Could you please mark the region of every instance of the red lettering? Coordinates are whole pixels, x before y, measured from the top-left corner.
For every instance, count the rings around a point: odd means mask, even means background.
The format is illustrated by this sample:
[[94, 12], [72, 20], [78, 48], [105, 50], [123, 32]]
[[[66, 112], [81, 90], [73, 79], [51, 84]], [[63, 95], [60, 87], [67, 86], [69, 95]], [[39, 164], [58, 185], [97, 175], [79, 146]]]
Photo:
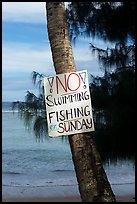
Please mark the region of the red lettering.
[[74, 72], [75, 73], [70, 73], [68, 76], [68, 78], [66, 78], [66, 74], [64, 74], [64, 81], [62, 81], [62, 78], [61, 80], [57, 74], [56, 79], [56, 92], [58, 95], [59, 91], [59, 86], [62, 87], [65, 92], [69, 91], [68, 90], [72, 92], [73, 90], [73, 92], [78, 90], [80, 86], [80, 78], [78, 74]]
[[[67, 86], [70, 91], [75, 91], [79, 89], [80, 85], [80, 78], [78, 74], [76, 73], [70, 73], [70, 75], [68, 77], [67, 82]], [[75, 89], [70, 88], [69, 82], [70, 76], [73, 76], [71, 75], [76, 75], [78, 79], [78, 85], [79, 86], [75, 87]], [[76, 84], [76, 80], [75, 81], [74, 79], [73, 84]], [[71, 84], [72, 84], [72, 83], [71, 82]]]
[[57, 75], [56, 78], [56, 87], [57, 95], [59, 92], [58, 87], [58, 83], [59, 81], [61, 85], [65, 91], [66, 93], [67, 91], [67, 87], [66, 74], [64, 76], [64, 86], [63, 84], [59, 77]]

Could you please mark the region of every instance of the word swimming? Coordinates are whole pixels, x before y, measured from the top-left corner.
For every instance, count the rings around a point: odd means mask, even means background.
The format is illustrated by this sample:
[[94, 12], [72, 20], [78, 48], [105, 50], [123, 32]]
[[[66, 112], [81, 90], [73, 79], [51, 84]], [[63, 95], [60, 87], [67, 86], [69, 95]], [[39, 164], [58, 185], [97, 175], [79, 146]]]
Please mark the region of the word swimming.
[[53, 107], [51, 106], [57, 106], [59, 105], [72, 103], [85, 100], [89, 100], [89, 96], [90, 97], [87, 91], [79, 93], [64, 95], [63, 95], [57, 98], [54, 98], [53, 95], [48, 95], [46, 98], [46, 102], [47, 106]]

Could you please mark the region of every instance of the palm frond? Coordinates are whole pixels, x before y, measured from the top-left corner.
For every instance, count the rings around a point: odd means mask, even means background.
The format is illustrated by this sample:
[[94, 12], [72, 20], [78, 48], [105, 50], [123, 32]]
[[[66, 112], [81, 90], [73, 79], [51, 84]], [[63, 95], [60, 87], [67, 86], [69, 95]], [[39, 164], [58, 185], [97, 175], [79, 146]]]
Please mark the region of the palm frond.
[[44, 74], [41, 74], [35, 71], [33, 71], [31, 75], [32, 75], [32, 81], [34, 85], [38, 86], [39, 90], [40, 89], [42, 88], [43, 78], [44, 78]]
[[35, 117], [35, 118], [33, 126], [33, 130], [36, 137], [37, 141], [41, 141], [46, 138], [48, 138], [47, 135], [47, 125], [46, 118], [43, 118], [42, 116], [39, 116]]
[[115, 68], [119, 69], [125, 67], [131, 67], [131, 65], [134, 70], [135, 66], [135, 45], [126, 46], [126, 45], [120, 43], [116, 43], [115, 47], [113, 48], [101, 49], [96, 47], [91, 44], [90, 45], [90, 49], [91, 49], [93, 54], [97, 54], [98, 55], [98, 59], [101, 64], [102, 64], [105, 69]]
[[[37, 140], [42, 141], [43, 139], [43, 135], [47, 135], [47, 123], [46, 112], [45, 103], [44, 90], [44, 86], [42, 86], [41, 89], [43, 91], [40, 91], [38, 96], [37, 96], [29, 91], [27, 91], [27, 93], [25, 97], [25, 102], [19, 101], [13, 102], [12, 104], [12, 108], [13, 112], [16, 110], [18, 110], [18, 114], [20, 118], [20, 119], [24, 121], [24, 124], [27, 130], [33, 130]], [[35, 72], [34, 73], [34, 77], [33, 79], [36, 84], [36, 79], [38, 75], [41, 78], [44, 76], [39, 74]]]

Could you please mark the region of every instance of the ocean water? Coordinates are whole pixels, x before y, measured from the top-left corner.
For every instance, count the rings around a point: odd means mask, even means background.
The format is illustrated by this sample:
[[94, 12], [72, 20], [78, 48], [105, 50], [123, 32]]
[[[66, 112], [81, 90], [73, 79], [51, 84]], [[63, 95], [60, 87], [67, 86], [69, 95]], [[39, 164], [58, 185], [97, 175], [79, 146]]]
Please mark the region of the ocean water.
[[[28, 132], [25, 128], [24, 123], [20, 119], [17, 112], [13, 113], [8, 103], [3, 103], [2, 110], [2, 185], [5, 187], [23, 187], [27, 186], [31, 188], [34, 187], [52, 187], [57, 189], [62, 186], [70, 186], [69, 193], [79, 193], [78, 188], [77, 181], [72, 160], [71, 153], [69, 145], [67, 141], [62, 141], [61, 137], [55, 138], [50, 138], [46, 140], [41, 143], [37, 142], [32, 132]], [[120, 160], [116, 163], [104, 164], [104, 168], [106, 172], [114, 193], [119, 194], [131, 193], [134, 194], [135, 188], [135, 165], [133, 161], [129, 160]]]

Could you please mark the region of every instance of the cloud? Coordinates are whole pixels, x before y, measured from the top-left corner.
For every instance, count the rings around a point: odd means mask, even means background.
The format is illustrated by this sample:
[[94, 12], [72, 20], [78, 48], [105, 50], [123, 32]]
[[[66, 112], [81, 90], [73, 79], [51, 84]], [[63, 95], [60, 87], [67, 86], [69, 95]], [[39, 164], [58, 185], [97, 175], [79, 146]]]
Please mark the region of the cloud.
[[[21, 90], [17, 89], [19, 90], [6, 90], [2, 92], [2, 101], [4, 102], [8, 102], [8, 101], [12, 102], [17, 101], [24, 101], [25, 100], [26, 92], [27, 94], [26, 90]], [[33, 91], [31, 92], [35, 94], [35, 92]]]
[[89, 44], [85, 43], [80, 43], [83, 41], [79, 41], [79, 44], [75, 44], [77, 45], [73, 47], [73, 52], [76, 66], [77, 70], [83, 70], [85, 69], [90, 73], [96, 76], [102, 75], [102, 72], [99, 67], [98, 58], [96, 54], [94, 56], [92, 53], [89, 47]]
[[[26, 27], [23, 31], [24, 26], [20, 32], [12, 27], [13, 31], [16, 32], [16, 37], [12, 38], [11, 32], [5, 30], [7, 38], [3, 38], [2, 47], [2, 65], [3, 93], [3, 101], [23, 100], [26, 91], [30, 89], [34, 91], [30, 75], [34, 71], [48, 75], [55, 75], [55, 71], [53, 65], [53, 61], [50, 46], [48, 40], [44, 38], [46, 42], [40, 41], [39, 34], [33, 36], [28, 34], [30, 32], [25, 33]], [[2, 2], [2, 20], [7, 22], [33, 23], [29, 30], [34, 29], [33, 32], [34, 33], [38, 32], [35, 23], [40, 23], [45, 24], [46, 20], [45, 11], [45, 2]], [[88, 72], [94, 75], [98, 75], [100, 72], [97, 60], [97, 56], [93, 56], [89, 48], [89, 44], [88, 42], [80, 38], [79, 41], [75, 46], [73, 44], [73, 50], [75, 62], [77, 70], [87, 69]], [[28, 37], [24, 39], [21, 35], [25, 35]], [[38, 31], [43, 34], [43, 30]], [[20, 37], [18, 39], [17, 33]], [[89, 42], [91, 41], [88, 39]]]
[[[34, 88], [32, 84], [32, 82], [30, 78], [29, 73], [28, 75], [26, 74], [18, 76], [18, 75], [13, 76], [9, 74], [10, 75], [7, 75], [3, 76], [3, 78], [2, 82], [3, 88], [5, 91], [9, 91], [24, 90], [26, 89], [27, 91], [28, 87], [31, 88], [33, 87]], [[12, 87], [11, 85], [12, 83]]]
[[[51, 52], [49, 44], [41, 46], [40, 45], [37, 47], [32, 44], [24, 43], [17, 43], [13, 42], [7, 43], [4, 40], [3, 44], [2, 53], [2, 70], [3, 78], [2, 76], [3, 82], [3, 101], [6, 101], [23, 100], [27, 90], [32, 89], [30, 90], [34, 91], [34, 87], [33, 87], [31, 79], [31, 75], [32, 71], [36, 71], [40, 73], [42, 73], [46, 75], [55, 75], [55, 71], [54, 71]], [[74, 59], [75, 57], [76, 70], [82, 70], [86, 69], [89, 73], [95, 75], [99, 75], [103, 73], [99, 70], [99, 68], [96, 56], [92, 56], [91, 52], [88, 47], [88, 46], [83, 47], [77, 46], [73, 47]]]
[[91, 36], [91, 38], [82, 36], [78, 38], [77, 39], [75, 43], [77, 47], [77, 44], [82, 43], [86, 44], [86, 46], [90, 47], [90, 44], [94, 44], [92, 45], [98, 48], [105, 49], [108, 47], [112, 48], [113, 47], [115, 46], [115, 43], [114, 43], [107, 41], [106, 42], [103, 40], [96, 37], [97, 38], [92, 38]]
[[27, 91], [29, 91], [37, 95], [38, 93], [38, 89], [37, 87], [33, 85], [31, 77], [31, 73], [3, 73], [2, 82], [2, 90], [3, 88], [2, 95], [2, 101], [11, 101], [22, 100], [24, 101]]
[[85, 61], [76, 60], [76, 65], [77, 71], [87, 70], [89, 74], [91, 74], [95, 76], [102, 76], [103, 74], [103, 73], [100, 68], [98, 62], [94, 60], [92, 62], [91, 60]]
[[97, 60], [97, 56], [92, 54], [90, 48], [89, 50], [89, 46], [87, 44], [84, 48], [82, 45], [80, 46], [73, 47], [73, 53], [76, 60], [85, 62], [86, 61], [91, 60], [89, 61]]
[[46, 14], [45, 6], [45, 2], [2, 2], [2, 19], [3, 21], [14, 22], [32, 23], [43, 23], [45, 24], [46, 17], [45, 12]]
[[[50, 47], [49, 45], [45, 46], [45, 45], [37, 47], [34, 48], [33, 45], [25, 43], [5, 43], [4, 41], [2, 51], [2, 68], [3, 72], [14, 72], [19, 73], [23, 72], [30, 73], [33, 71], [37, 71], [37, 72], [46, 74], [50, 74], [50, 75], [55, 73], [53, 65], [53, 61], [51, 52]], [[92, 70], [92, 74], [93, 74], [97, 75], [98, 72], [99, 75], [101, 71], [97, 68], [99, 67], [98, 63], [97, 56], [93, 56], [88, 46], [87, 46], [83, 48], [79, 46], [75, 46], [77, 47], [73, 47], [73, 50], [75, 62], [77, 69], [77, 70], [86, 69], [90, 71]]]
[[[2, 2], [2, 20], [7, 22], [13, 22], [30, 23], [40, 23], [45, 24], [47, 19], [46, 18], [46, 2]], [[65, 2], [65, 7], [67, 7], [69, 3], [70, 2]]]
[[44, 72], [44, 73], [52, 71], [53, 67], [51, 52], [49, 46], [38, 47], [37, 49], [32, 46], [31, 44], [23, 43], [3, 43], [2, 54], [2, 65], [3, 71], [18, 72], [22, 72], [20, 71], [26, 72], [30, 72], [35, 71]]

